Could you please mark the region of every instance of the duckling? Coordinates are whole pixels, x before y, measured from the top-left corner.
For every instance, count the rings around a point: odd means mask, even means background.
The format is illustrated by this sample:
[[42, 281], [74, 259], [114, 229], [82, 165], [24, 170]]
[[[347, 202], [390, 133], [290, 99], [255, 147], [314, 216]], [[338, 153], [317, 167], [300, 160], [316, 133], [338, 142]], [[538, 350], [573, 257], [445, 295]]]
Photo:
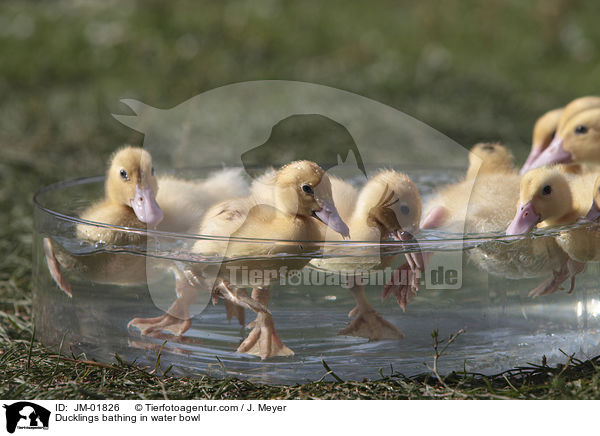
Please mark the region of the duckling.
[[540, 154], [536, 160], [532, 163], [531, 168], [536, 168], [557, 163], [564, 163], [562, 164], [574, 163], [591, 164], [596, 165], [600, 164], [600, 108], [593, 108], [581, 111], [570, 118], [565, 123], [560, 126], [555, 137], [549, 147]]
[[[477, 232], [481, 228], [489, 229], [497, 226], [496, 230], [503, 228], [504, 218], [494, 214], [486, 214], [478, 219], [478, 211], [488, 211], [496, 206], [501, 209], [516, 202], [519, 183], [519, 177], [514, 166], [514, 158], [508, 149], [499, 143], [479, 143], [472, 147], [469, 156], [469, 165], [464, 179], [458, 182], [440, 189], [425, 205], [425, 218], [421, 226], [422, 229], [434, 229], [442, 228], [448, 231], [462, 232], [463, 230]], [[473, 218], [467, 222], [469, 229], [460, 228], [467, 217]]]
[[[99, 226], [80, 223], [76, 227], [76, 234], [79, 239], [95, 244], [141, 247], [146, 243], [146, 234], [142, 232], [120, 231], [112, 226], [142, 229], [148, 228], [183, 233], [190, 231], [198, 221], [198, 216], [212, 202], [220, 197], [248, 193], [248, 188], [239, 169], [225, 169], [215, 173], [204, 181], [194, 182], [177, 179], [170, 176], [159, 178], [155, 175], [151, 155], [142, 148], [127, 146], [116, 151], [111, 157], [105, 183], [105, 197], [82, 212], [80, 216], [84, 220], [110, 225]], [[88, 279], [96, 282], [125, 285], [142, 283], [151, 279], [155, 273], [163, 272], [163, 261], [122, 253], [96, 253], [91, 255], [75, 256], [53, 245], [49, 238], [45, 238], [44, 247], [48, 268], [57, 285], [68, 295], [72, 297], [72, 287], [61, 270], [76, 271], [85, 275]]]
[[[542, 228], [563, 226], [573, 224], [584, 214], [586, 209], [586, 199], [592, 198], [592, 188], [596, 176], [588, 174], [580, 176], [568, 176], [558, 168], [537, 168], [526, 173], [521, 182], [520, 187], [519, 206], [514, 218], [506, 230], [507, 235], [517, 235], [529, 232], [536, 227]], [[566, 279], [572, 276], [570, 293], [574, 286], [575, 275], [583, 270], [585, 264], [570, 257], [565, 259], [561, 265], [554, 272], [553, 277], [531, 292], [533, 296], [544, 295], [555, 292]], [[571, 229], [560, 233], [555, 239], [561, 248], [567, 248], [567, 253], [570, 254], [567, 245], [573, 241], [572, 235], [582, 229], [575, 230]], [[549, 240], [548, 236], [532, 239], [532, 244], [539, 245], [539, 241]]]
[[523, 174], [530, 169], [530, 167], [537, 157], [548, 147], [556, 133], [559, 122], [564, 111], [564, 108], [558, 108], [549, 111], [539, 117], [534, 126], [532, 140], [531, 150], [523, 166], [520, 171], [520, 174]]
[[233, 198], [245, 196], [249, 194], [249, 186], [243, 176], [243, 168], [224, 168], [210, 174], [206, 179], [198, 180], [184, 180], [180, 178], [168, 175], [158, 177], [158, 184], [159, 188], [156, 200], [163, 211], [163, 219], [159, 225], [158, 230], [177, 233], [190, 233], [195, 231], [209, 207], [223, 200]]
[[[485, 171], [475, 179], [467, 179], [443, 188], [426, 204], [425, 209], [428, 214], [420, 228], [440, 228], [451, 232], [483, 234], [503, 232], [509, 224], [514, 216], [519, 197], [520, 177], [512, 165], [512, 156], [503, 153], [506, 160], [504, 165], [498, 166], [481, 164]], [[559, 269], [566, 261], [568, 257], [552, 238], [537, 238], [534, 243], [530, 238], [508, 244], [497, 241], [486, 242], [467, 252], [469, 261], [490, 274], [510, 278], [527, 278], [540, 277]], [[486, 155], [480, 155], [485, 162]]]
[[[121, 227], [138, 228], [155, 228], [163, 218], [163, 213], [156, 200], [156, 194], [158, 187], [150, 154], [141, 148], [125, 147], [116, 152], [112, 157], [105, 183], [105, 198], [89, 207], [81, 215], [82, 219]], [[45, 237], [44, 246], [48, 268], [57, 285], [68, 295], [72, 296], [71, 285], [63, 275], [61, 265], [66, 265], [68, 269], [82, 270], [91, 280], [104, 280], [116, 277], [121, 278], [125, 283], [145, 281], [146, 273], [146, 262], [143, 257], [124, 254], [116, 257], [107, 254], [75, 257], [61, 251], [55, 251], [50, 239]], [[116, 230], [115, 228], [78, 224], [76, 228], [77, 238], [91, 242], [109, 245], [140, 245], [146, 242], [145, 235], [141, 232], [137, 233]]]
[[[335, 204], [351, 204], [352, 208], [346, 208], [341, 216], [348, 223], [353, 240], [380, 243], [391, 238], [406, 241], [413, 241], [413, 235], [418, 232], [421, 213], [421, 201], [417, 187], [407, 175], [391, 170], [383, 170], [370, 179], [358, 194], [355, 188], [340, 179], [332, 178], [332, 189]], [[378, 314], [369, 303], [365, 296], [364, 287], [357, 275], [376, 269], [384, 269], [392, 263], [397, 255], [387, 254], [378, 245], [373, 247], [372, 252], [359, 257], [334, 257], [313, 259], [310, 265], [318, 269], [340, 272], [352, 277], [350, 290], [358, 305], [348, 314], [355, 319], [346, 327], [339, 334], [364, 337], [374, 340], [403, 338], [404, 336], [396, 327]], [[416, 263], [422, 263], [417, 253], [412, 253], [406, 257]], [[332, 238], [323, 232], [322, 237], [326, 240], [341, 240], [341, 238]]]
[[[187, 271], [188, 280], [198, 288], [202, 287], [249, 308], [258, 313], [251, 332], [238, 348], [238, 352], [260, 356], [263, 360], [272, 356], [289, 356], [294, 352], [282, 343], [275, 329], [272, 316], [267, 307], [270, 287], [284, 270], [300, 270], [314, 257], [319, 255], [321, 232], [318, 221], [322, 222], [345, 237], [349, 237], [349, 230], [337, 211], [332, 197], [330, 180], [321, 167], [311, 161], [297, 161], [284, 166], [276, 173], [274, 183], [274, 206], [267, 204], [257, 204], [252, 197], [227, 201], [211, 207], [197, 233], [205, 235], [218, 235], [226, 238], [208, 238], [197, 241], [191, 251], [206, 256], [216, 256], [224, 262], [193, 264]], [[138, 328], [145, 334], [167, 328], [186, 329], [186, 320], [177, 318], [196, 296], [186, 287], [165, 315], [151, 320], [138, 318], [131, 321], [130, 325]], [[238, 295], [234, 287], [244, 287], [253, 286], [252, 297], [253, 303]], [[250, 284], [239, 273], [243, 270], [256, 272], [259, 277]], [[277, 243], [256, 242], [256, 238], [281, 241]]]

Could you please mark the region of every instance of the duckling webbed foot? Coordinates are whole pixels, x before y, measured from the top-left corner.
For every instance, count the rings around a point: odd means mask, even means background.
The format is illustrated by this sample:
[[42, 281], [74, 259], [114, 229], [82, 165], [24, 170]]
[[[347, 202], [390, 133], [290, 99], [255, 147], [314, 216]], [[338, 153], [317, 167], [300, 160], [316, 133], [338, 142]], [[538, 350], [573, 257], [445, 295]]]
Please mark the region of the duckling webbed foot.
[[142, 335], [150, 336], [160, 338], [163, 331], [169, 332], [176, 336], [181, 336], [191, 327], [191, 317], [189, 309], [192, 304], [196, 301], [200, 291], [197, 286], [192, 286], [184, 277], [178, 277], [176, 283], [176, 288], [177, 298], [169, 308], [165, 314], [157, 317], [149, 318], [134, 318], [128, 323], [128, 327], [133, 327], [139, 329]]
[[72, 298], [72, 290], [71, 286], [69, 282], [64, 276], [62, 272], [61, 267], [55, 255], [52, 244], [51, 240], [48, 238], [44, 238], [43, 243], [43, 247], [45, 255], [47, 266], [50, 274], [53, 279], [59, 288], [67, 295]]
[[[267, 311], [258, 311], [256, 319], [247, 326], [253, 329], [248, 336], [237, 349], [238, 352], [260, 356], [262, 360], [275, 356], [291, 356], [295, 353], [283, 343], [276, 332], [271, 312]], [[258, 304], [266, 308], [269, 298], [269, 288], [255, 288], [252, 292], [252, 299]]]
[[260, 356], [262, 360], [275, 356], [293, 356], [294, 352], [283, 343], [279, 337], [275, 329], [271, 313], [259, 312], [255, 321], [250, 324], [254, 327], [248, 336], [237, 349], [237, 352]]
[[180, 319], [167, 313], [161, 316], [152, 318], [134, 318], [128, 323], [128, 327], [133, 327], [138, 329], [142, 335], [162, 338], [162, 332], [167, 331], [178, 337], [183, 335], [191, 326], [191, 319]]
[[350, 311], [348, 317], [355, 317], [347, 326], [337, 334], [342, 335], [353, 336], [367, 338], [370, 340], [391, 339], [404, 339], [404, 335], [399, 329], [376, 312], [372, 306], [368, 303], [362, 286], [356, 286], [350, 289], [358, 305]]

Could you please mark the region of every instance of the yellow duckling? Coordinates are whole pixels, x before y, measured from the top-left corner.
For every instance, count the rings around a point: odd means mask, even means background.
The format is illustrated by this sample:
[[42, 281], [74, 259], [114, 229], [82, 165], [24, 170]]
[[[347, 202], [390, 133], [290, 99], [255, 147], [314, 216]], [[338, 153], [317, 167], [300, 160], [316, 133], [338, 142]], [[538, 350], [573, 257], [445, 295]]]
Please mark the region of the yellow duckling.
[[[569, 255], [574, 260], [580, 262], [600, 262], [600, 230], [598, 226], [598, 221], [600, 218], [600, 177], [597, 177], [594, 183], [592, 205], [583, 220], [592, 223], [591, 225], [566, 231], [561, 232], [559, 236], [556, 238], [559, 244]], [[574, 193], [578, 188], [572, 186]], [[587, 190], [579, 188], [584, 193]]]
[[[596, 176], [588, 174], [579, 176], [569, 176], [557, 168], [539, 168], [526, 173], [520, 185], [519, 205], [514, 218], [506, 230], [506, 235], [517, 235], [529, 232], [536, 227], [542, 228], [563, 226], [575, 223], [587, 210], [586, 204], [592, 195], [592, 189]], [[532, 291], [531, 295], [545, 295], [556, 291], [568, 277], [572, 276], [571, 291], [573, 288], [575, 275], [583, 270], [584, 264], [571, 257], [571, 259], [565, 259], [558, 269], [554, 270], [554, 275], [551, 279]], [[572, 244], [574, 235], [579, 235], [579, 231], [587, 231], [583, 229], [571, 229], [563, 232], [556, 237], [556, 241], [561, 248], [566, 249], [567, 253], [578, 248]], [[532, 244], [539, 245], [538, 241], [549, 240], [549, 236], [532, 239]]]
[[[312, 260], [311, 265], [319, 269], [343, 273], [351, 279], [351, 291], [358, 305], [348, 314], [355, 319], [339, 334], [363, 337], [373, 340], [403, 338], [403, 334], [393, 325], [380, 316], [367, 301], [360, 276], [372, 270], [383, 269], [391, 265], [397, 255], [386, 255], [378, 244], [391, 238], [396, 240], [411, 241], [418, 231], [421, 214], [421, 201], [417, 187], [407, 175], [391, 170], [385, 170], [378, 173], [366, 183], [359, 193], [351, 185], [337, 178], [332, 178], [332, 190], [335, 203], [353, 206], [345, 209], [341, 216], [349, 225], [352, 240], [377, 243], [372, 247], [371, 252], [359, 257], [328, 257]], [[423, 261], [419, 257], [420, 253], [412, 253], [406, 257], [414, 263], [422, 265]], [[341, 240], [341, 237], [333, 238], [327, 233], [323, 232], [323, 240]]]
[[[186, 319], [180, 319], [195, 298], [194, 294], [199, 287], [220, 293], [224, 296], [257, 312], [252, 331], [239, 347], [238, 351], [260, 356], [264, 359], [271, 356], [286, 356], [294, 354], [281, 340], [275, 330], [271, 313], [266, 308], [269, 297], [269, 288], [285, 270], [300, 270], [315, 256], [319, 256], [321, 232], [317, 219], [344, 236], [349, 237], [348, 228], [339, 215], [333, 201], [329, 177], [316, 163], [308, 161], [297, 161], [284, 166], [276, 173], [274, 185], [274, 206], [267, 204], [257, 204], [252, 197], [228, 201], [213, 206], [208, 212], [197, 233], [205, 235], [218, 235], [226, 238], [203, 239], [194, 244], [193, 251], [204, 256], [216, 256], [224, 262], [195, 264], [187, 271], [190, 281], [196, 285], [196, 291], [192, 292], [188, 286], [184, 288], [166, 315], [151, 320], [133, 319], [129, 325], [137, 327], [145, 334], [164, 329], [181, 331], [187, 327]], [[253, 304], [238, 296], [234, 287], [244, 287], [252, 286]], [[250, 284], [243, 271], [249, 272], [253, 278]], [[256, 239], [267, 239], [275, 242], [257, 242]]]
[[205, 179], [197, 180], [185, 180], [169, 175], [158, 177], [158, 184], [159, 188], [156, 200], [163, 211], [163, 219], [158, 226], [158, 230], [177, 233], [191, 233], [195, 231], [207, 210], [213, 205], [224, 200], [248, 195], [249, 191], [248, 182], [243, 178], [243, 168], [226, 168], [214, 172]]
[[540, 154], [536, 160], [532, 163], [531, 169], [558, 163], [568, 164], [569, 163], [579, 163], [596, 165], [600, 164], [600, 108], [593, 108], [581, 111], [570, 118], [560, 127], [555, 137], [549, 147]]
[[[518, 188], [520, 179], [514, 166], [513, 157], [509, 150], [501, 144], [493, 143], [481, 143], [475, 145], [471, 150], [469, 156], [469, 166], [463, 180], [440, 189], [425, 205], [425, 218], [422, 224], [421, 229], [443, 229], [448, 231], [472, 233], [476, 232], [495, 231], [503, 229], [512, 216], [512, 212], [502, 215], [505, 208], [512, 209], [518, 197]], [[496, 208], [502, 213], [489, 213]]]
[[[82, 212], [81, 219], [109, 225], [101, 226], [78, 224], [76, 228], [77, 238], [95, 244], [102, 244], [108, 246], [120, 246], [143, 247], [146, 242], [146, 234], [142, 232], [121, 231], [111, 226], [143, 229], [150, 228], [173, 232], [190, 232], [199, 221], [199, 216], [214, 201], [236, 195], [242, 195], [248, 192], [248, 187], [241, 174], [241, 170], [227, 169], [217, 172], [204, 181], [190, 182], [170, 177], [156, 178], [151, 155], [142, 148], [127, 146], [115, 152], [111, 157], [105, 183], [105, 197]], [[55, 250], [50, 239], [46, 238], [44, 242], [47, 263], [52, 276], [61, 289], [71, 297], [71, 286], [61, 269], [82, 273], [90, 280], [98, 282], [124, 285], [142, 283], [151, 279], [155, 273], [164, 272], [162, 261], [121, 253], [97, 253], [90, 255], [74, 256], [59, 248]]]
[[[529, 170], [540, 166], [534, 164], [542, 152], [549, 147], [557, 132], [563, 129], [568, 122], [576, 115], [586, 110], [600, 107], [600, 97], [592, 96], [584, 96], [576, 99], [572, 101], [563, 108], [553, 110], [548, 112], [538, 119], [534, 127], [532, 147], [529, 157], [522, 168], [519, 174], [523, 174]], [[571, 165], [567, 169], [568, 172], [579, 173], [583, 170], [579, 165]]]
[[[426, 205], [427, 215], [420, 228], [440, 228], [446, 231], [469, 234], [479, 234], [498, 233], [505, 230], [514, 216], [519, 197], [521, 178], [512, 165], [512, 157], [503, 146], [496, 144], [489, 155], [479, 153], [482, 160], [481, 168], [485, 170], [474, 179], [467, 179], [441, 189]], [[509, 244], [494, 241], [488, 242], [468, 251], [469, 260], [488, 273], [507, 278], [527, 278], [544, 276], [561, 267], [567, 259], [567, 255], [558, 246], [553, 238], [538, 238], [534, 241], [528, 239]], [[496, 163], [503, 160], [503, 164]]]
[[[125, 147], [115, 153], [112, 157], [105, 184], [105, 198], [91, 206], [81, 214], [81, 219], [115, 226], [134, 228], [154, 228], [163, 219], [163, 213], [156, 200], [158, 186], [150, 154], [141, 148]], [[48, 268], [57, 285], [68, 295], [72, 296], [71, 286], [62, 273], [61, 265], [66, 266], [68, 270], [77, 270], [85, 274], [91, 280], [100, 280], [104, 282], [113, 278], [120, 278], [123, 284], [138, 283], [146, 279], [146, 262], [143, 256], [100, 254], [74, 257], [60, 250], [55, 253], [52, 243], [49, 238], [45, 238], [44, 246]], [[145, 234], [122, 231], [113, 228], [78, 224], [76, 228], [77, 237], [82, 240], [109, 245], [129, 245], [140, 246], [146, 242]]]
[[555, 135], [560, 120], [564, 112], [564, 108], [559, 108], [548, 111], [540, 117], [539, 117], [534, 126], [533, 132], [531, 149], [526, 161], [520, 171], [520, 174], [523, 174], [530, 169], [531, 165], [544, 150], [548, 147]]

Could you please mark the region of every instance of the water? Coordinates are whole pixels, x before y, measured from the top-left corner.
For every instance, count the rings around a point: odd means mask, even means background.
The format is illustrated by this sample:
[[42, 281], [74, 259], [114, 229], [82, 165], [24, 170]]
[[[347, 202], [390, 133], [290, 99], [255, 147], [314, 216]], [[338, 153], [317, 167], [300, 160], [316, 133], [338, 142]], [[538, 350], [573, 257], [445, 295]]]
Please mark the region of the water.
[[[576, 353], [579, 358], [592, 357], [600, 352], [600, 292], [598, 288], [598, 265], [592, 264], [578, 277], [573, 293], [560, 292], [544, 297], [530, 298], [527, 293], [541, 282], [541, 278], [510, 280], [484, 273], [465, 257], [459, 256], [462, 273], [462, 287], [452, 290], [421, 290], [404, 313], [392, 299], [380, 302], [381, 285], [366, 287], [367, 297], [376, 310], [405, 334], [405, 339], [374, 341], [337, 334], [349, 323], [348, 311], [354, 307], [354, 301], [349, 291], [339, 286], [275, 286], [271, 293], [270, 306], [279, 336], [296, 354], [292, 357], [265, 360], [235, 351], [248, 332], [234, 320], [227, 321], [222, 303], [211, 305], [193, 318], [192, 325], [183, 340], [166, 335], [161, 338], [146, 337], [126, 326], [131, 318], [161, 315], [153, 289], [162, 288], [166, 299], [174, 297], [174, 281], [170, 273], [158, 274], [149, 287], [146, 283], [123, 285], [101, 283], [76, 268], [68, 274], [74, 292], [70, 299], [56, 287], [47, 270], [42, 247], [42, 238], [49, 236], [77, 259], [87, 256], [115, 256], [114, 247], [91, 247], [74, 239], [74, 222], [37, 208], [36, 215], [34, 274], [34, 311], [38, 337], [47, 345], [67, 354], [72, 353], [103, 362], [114, 362], [116, 353], [125, 360], [153, 368], [160, 349], [160, 366], [177, 374], [242, 377], [256, 382], [289, 384], [320, 379], [326, 372], [322, 360], [342, 379], [351, 380], [374, 379], [393, 370], [409, 375], [425, 372], [433, 360], [432, 331], [438, 329], [441, 340], [464, 329], [439, 362], [439, 368], [444, 373], [463, 370], [492, 374], [530, 362], [539, 363], [544, 354], [550, 364], [566, 361], [564, 354]], [[101, 184], [95, 182], [82, 185], [63, 186], [51, 191], [45, 199], [45, 205], [56, 210], [68, 203], [72, 209], [82, 210], [101, 189]], [[168, 242], [160, 239], [159, 257], [180, 259], [187, 245], [185, 238], [169, 237]], [[429, 244], [429, 249], [461, 254], [462, 246], [448, 238], [441, 243]], [[146, 262], [141, 247], [128, 247], [120, 259]], [[435, 232], [422, 238], [436, 241]], [[476, 247], [482, 235], [471, 237]], [[253, 319], [253, 313], [246, 311], [247, 323]], [[348, 245], [341, 250], [357, 250], [356, 246]], [[420, 189], [427, 191], [427, 183], [420, 183]]]

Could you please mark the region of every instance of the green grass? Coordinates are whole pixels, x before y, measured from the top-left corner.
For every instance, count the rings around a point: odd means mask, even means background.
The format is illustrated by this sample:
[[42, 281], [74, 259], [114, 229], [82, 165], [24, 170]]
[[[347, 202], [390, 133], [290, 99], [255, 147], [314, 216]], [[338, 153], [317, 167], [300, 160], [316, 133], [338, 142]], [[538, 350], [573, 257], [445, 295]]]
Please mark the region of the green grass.
[[65, 0], [58, 2], [1, 2], [0, 7], [0, 264], [0, 380], [1, 398], [138, 398], [192, 398], [437, 398], [442, 397], [599, 398], [596, 360], [582, 362], [565, 359], [566, 367], [532, 367], [492, 378], [454, 373], [441, 381], [432, 375], [407, 379], [396, 374], [366, 383], [324, 381], [295, 387], [259, 386], [238, 380], [178, 379], [135, 368], [127, 364], [103, 365], [57, 357], [31, 338], [31, 273], [32, 193], [43, 185], [64, 179], [102, 173], [108, 155], [123, 143], [142, 144], [143, 137], [115, 121], [110, 113], [128, 113], [119, 98], [136, 98], [159, 108], [169, 108], [205, 90], [235, 82], [258, 79], [286, 79], [319, 83], [358, 93], [405, 111], [467, 146], [479, 140], [500, 140], [510, 145], [520, 159], [525, 155], [535, 117], [576, 97], [598, 92], [600, 29], [597, 25], [600, 7], [597, 2], [551, 0], [494, 2], [462, 1], [404, 3], [384, 1], [377, 8], [368, 3], [337, 1], [282, 2], [266, 0], [251, 3], [193, 2], [73, 2]]

